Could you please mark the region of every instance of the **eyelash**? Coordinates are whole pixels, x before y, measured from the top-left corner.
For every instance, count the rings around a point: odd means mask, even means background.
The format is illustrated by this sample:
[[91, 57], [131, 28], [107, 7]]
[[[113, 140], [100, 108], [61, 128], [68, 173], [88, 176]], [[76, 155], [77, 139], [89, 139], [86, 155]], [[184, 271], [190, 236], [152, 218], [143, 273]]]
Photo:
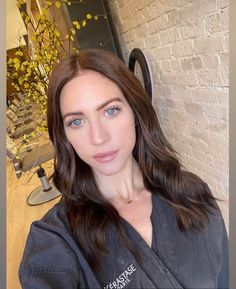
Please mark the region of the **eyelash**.
[[121, 110], [119, 106], [112, 106], [105, 109], [105, 112], [109, 111], [107, 110], [112, 110], [112, 109], [116, 111], [113, 115], [110, 115], [110, 117], [112, 117], [118, 114], [119, 111]]
[[[113, 109], [114, 111], [115, 109], [115, 113], [112, 115], [108, 115], [109, 118], [111, 118], [117, 115], [121, 109], [120, 107], [116, 106], [112, 106], [107, 108], [103, 111], [106, 113], [108, 111]], [[82, 120], [82, 119], [75, 117], [71, 119], [66, 122], [65, 125], [67, 127], [74, 127], [76, 128], [81, 126], [82, 125], [75, 126], [77, 125], [73, 125], [73, 122], [77, 120], [83, 121]]]
[[74, 118], [73, 118], [67, 121], [65, 124], [66, 127], [78, 127], [80, 126], [73, 125], [73, 122], [77, 120], [82, 120], [76, 117]]

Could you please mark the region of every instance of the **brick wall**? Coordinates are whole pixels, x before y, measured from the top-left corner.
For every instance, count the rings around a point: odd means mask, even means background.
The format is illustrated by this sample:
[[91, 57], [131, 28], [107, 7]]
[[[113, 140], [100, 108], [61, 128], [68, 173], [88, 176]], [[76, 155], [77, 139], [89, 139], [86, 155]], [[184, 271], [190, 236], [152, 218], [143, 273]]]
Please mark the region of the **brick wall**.
[[[129, 54], [133, 48], [137, 47], [142, 49], [147, 57], [151, 67], [154, 83], [154, 105], [162, 127], [168, 139], [179, 152], [183, 163], [187, 169], [196, 173], [206, 181], [216, 196], [224, 199], [228, 199], [228, 112], [229, 108], [228, 85], [228, 54], [229, 50], [228, 45], [229, 25], [228, 21], [229, 9], [228, 0], [128, 0], [109, 0], [111, 12], [118, 34], [124, 56], [127, 62]], [[227, 223], [227, 202], [220, 203], [220, 205]]]

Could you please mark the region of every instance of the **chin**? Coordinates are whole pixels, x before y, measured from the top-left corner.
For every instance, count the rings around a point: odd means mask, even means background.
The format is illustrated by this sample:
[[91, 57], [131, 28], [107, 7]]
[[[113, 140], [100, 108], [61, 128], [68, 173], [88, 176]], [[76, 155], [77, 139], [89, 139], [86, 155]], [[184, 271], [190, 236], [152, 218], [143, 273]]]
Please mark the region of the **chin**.
[[117, 174], [121, 172], [123, 170], [119, 168], [108, 168], [102, 167], [104, 168], [95, 168], [95, 172], [96, 171], [100, 174], [107, 176], [112, 176]]
[[102, 164], [98, 166], [92, 168], [100, 174], [107, 176], [112, 176], [121, 173], [125, 167], [125, 165], [128, 163], [126, 162], [114, 162], [112, 163]]

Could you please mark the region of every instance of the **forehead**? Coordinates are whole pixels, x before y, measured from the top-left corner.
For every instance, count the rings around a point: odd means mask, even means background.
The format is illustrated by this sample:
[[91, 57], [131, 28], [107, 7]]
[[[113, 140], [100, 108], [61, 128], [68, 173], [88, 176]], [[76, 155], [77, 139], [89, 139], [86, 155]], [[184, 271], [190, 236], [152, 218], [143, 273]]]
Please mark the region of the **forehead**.
[[63, 88], [61, 92], [60, 98], [60, 102], [61, 112], [66, 112], [65, 113], [73, 108], [77, 108], [81, 110], [84, 109], [95, 107], [103, 102], [115, 97], [119, 97], [123, 102], [127, 102], [122, 92], [118, 86], [108, 78], [101, 74], [95, 71], [89, 70], [83, 70], [79, 75], [68, 82]]

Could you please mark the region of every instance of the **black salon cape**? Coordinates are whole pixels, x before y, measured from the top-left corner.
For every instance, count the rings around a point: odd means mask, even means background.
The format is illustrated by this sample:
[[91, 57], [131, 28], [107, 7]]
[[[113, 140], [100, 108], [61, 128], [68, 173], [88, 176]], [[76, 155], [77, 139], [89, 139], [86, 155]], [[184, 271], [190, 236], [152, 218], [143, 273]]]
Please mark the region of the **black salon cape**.
[[138, 263], [128, 250], [121, 245], [117, 238], [115, 230], [111, 225], [107, 230], [107, 244], [110, 254], [102, 258], [102, 269], [98, 272], [93, 272], [87, 262], [80, 249], [69, 232], [68, 220], [66, 215], [63, 200], [54, 206], [41, 220], [34, 222], [31, 226], [19, 272], [20, 280], [23, 289], [59, 289], [100, 288], [110, 289], [133, 288], [194, 288], [228, 288], [228, 240], [221, 214], [217, 211], [215, 215], [209, 215], [210, 223], [203, 231], [185, 234], [178, 229], [175, 215], [167, 202], [153, 194], [153, 209], [151, 217], [153, 228], [152, 250], [129, 223], [122, 219], [122, 223], [127, 233], [134, 243], [142, 258], [142, 263]]

